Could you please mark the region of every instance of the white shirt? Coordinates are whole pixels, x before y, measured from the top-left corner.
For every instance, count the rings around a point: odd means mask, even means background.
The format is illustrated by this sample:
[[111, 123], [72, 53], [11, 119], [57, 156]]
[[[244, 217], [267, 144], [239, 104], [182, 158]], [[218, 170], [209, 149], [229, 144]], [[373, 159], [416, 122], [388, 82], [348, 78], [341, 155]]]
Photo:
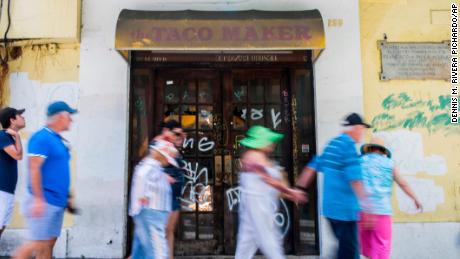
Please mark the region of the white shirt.
[[[172, 191], [170, 183], [169, 183], [160, 162], [149, 157], [142, 160], [135, 168], [132, 183], [129, 215], [134, 216], [138, 214], [143, 207], [156, 210], [165, 211], [171, 211], [172, 203]], [[140, 202], [141, 198], [148, 198], [148, 204], [143, 206]]]
[[[259, 174], [252, 172], [241, 172], [239, 178], [239, 182], [241, 194], [254, 197], [258, 197], [258, 203], [257, 205], [265, 208], [269, 210], [273, 210], [273, 205], [275, 205], [275, 211], [276, 211], [279, 199], [280, 192], [276, 189], [265, 182]], [[275, 179], [280, 180], [282, 179], [282, 175], [278, 168], [274, 167], [264, 167], [269, 176]]]

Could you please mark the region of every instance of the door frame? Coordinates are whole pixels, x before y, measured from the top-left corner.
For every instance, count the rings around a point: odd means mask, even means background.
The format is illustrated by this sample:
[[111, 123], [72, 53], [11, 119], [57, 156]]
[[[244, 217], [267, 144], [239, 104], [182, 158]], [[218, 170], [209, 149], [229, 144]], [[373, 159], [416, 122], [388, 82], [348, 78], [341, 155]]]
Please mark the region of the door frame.
[[[180, 69], [185, 70], [190, 69], [205, 70], [217, 70], [220, 77], [219, 81], [223, 84], [221, 87], [225, 92], [230, 86], [230, 80], [226, 80], [227, 77], [231, 77], [231, 70], [247, 70], [250, 68], [253, 70], [263, 70], [272, 69], [276, 70], [287, 69], [287, 77], [285, 81], [290, 91], [286, 97], [291, 99], [293, 81], [292, 82], [295, 69], [307, 69], [313, 72], [312, 67], [311, 58], [309, 62], [301, 63], [256, 64], [240, 63], [219, 64], [221, 63], [192, 63], [188, 62], [178, 63], [139, 63], [133, 62], [131, 67], [131, 76], [136, 69], [143, 69], [150, 71], [152, 78], [152, 86], [156, 85], [159, 70]], [[315, 213], [315, 251], [311, 250], [307, 252], [299, 252], [299, 233], [299, 223], [299, 214], [297, 210], [291, 209], [293, 222], [291, 234], [294, 245], [294, 254], [319, 254], [319, 225], [318, 213]], [[130, 183], [133, 167], [136, 161], [132, 159], [133, 150], [131, 145], [133, 128], [132, 115], [134, 109], [132, 100], [133, 96], [132, 86], [134, 77], [130, 76], [130, 82], [129, 122], [129, 150], [127, 191], [130, 189]], [[157, 127], [151, 123], [162, 116], [159, 109], [154, 109], [154, 104], [158, 93], [153, 86], [146, 89], [150, 92], [148, 102], [148, 113], [154, 115], [149, 117], [148, 135], [151, 137], [158, 133]], [[313, 93], [311, 97], [313, 111], [311, 115], [315, 122], [314, 101], [314, 86], [312, 89]], [[127, 241], [131, 245], [129, 231], [132, 227], [128, 221], [128, 234]], [[316, 141], [311, 142], [313, 155], [316, 149]], [[292, 128], [287, 131], [289, 139], [292, 139]], [[289, 174], [291, 183], [292, 183], [296, 173]], [[313, 86], [313, 76], [310, 76], [311, 84]], [[311, 57], [311, 51], [308, 51], [308, 56]], [[292, 109], [290, 105], [285, 109]], [[286, 149], [291, 153], [293, 149]], [[287, 170], [292, 171], [292, 162], [291, 167]], [[313, 133], [314, 138], [316, 139], [316, 133]], [[223, 101], [228, 101], [223, 96]], [[228, 126], [228, 121], [223, 122]], [[129, 244], [127, 250], [131, 250]], [[316, 129], [313, 127], [313, 131]]]

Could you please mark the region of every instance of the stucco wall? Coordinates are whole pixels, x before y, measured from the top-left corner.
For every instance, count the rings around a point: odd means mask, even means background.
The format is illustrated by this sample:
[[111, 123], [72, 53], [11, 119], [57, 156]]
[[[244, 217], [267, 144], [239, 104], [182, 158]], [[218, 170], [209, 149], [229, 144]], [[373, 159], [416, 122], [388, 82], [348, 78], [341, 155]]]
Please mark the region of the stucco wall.
[[8, 1], [3, 1], [3, 8], [1, 12], [0, 34], [3, 36], [7, 28], [7, 20], [8, 14], [7, 12], [8, 2], [10, 2], [11, 25], [9, 29], [8, 39], [40, 39], [44, 40], [52, 39], [55, 41], [76, 43], [79, 39], [80, 30], [81, 0], [68, 0], [64, 1], [58, 0], [44, 0], [33, 2], [26, 0], [12, 0]]
[[[45, 44], [33, 45], [24, 46], [22, 56], [9, 63], [10, 74], [6, 83], [7, 87], [7, 95], [5, 99], [10, 106], [25, 109], [26, 128], [20, 132], [24, 148], [27, 149], [27, 142], [32, 133], [44, 125], [46, 107], [49, 102], [56, 100], [63, 100], [74, 106], [78, 106], [79, 92], [78, 80], [79, 76], [79, 44]], [[3, 237], [0, 246], [0, 254], [8, 254], [15, 246], [23, 241], [25, 237], [24, 233], [25, 223], [20, 213], [20, 206], [24, 196], [26, 177], [26, 158], [19, 162], [19, 179], [16, 194], [15, 207], [11, 223]], [[77, 143], [78, 121], [78, 114], [71, 131], [64, 134], [72, 143]], [[78, 158], [76, 150], [72, 148], [72, 158], [71, 169], [74, 174], [77, 170], [76, 165]], [[71, 227], [74, 223], [72, 217], [66, 213], [64, 223], [65, 228]], [[72, 178], [75, 178], [73, 173]]]

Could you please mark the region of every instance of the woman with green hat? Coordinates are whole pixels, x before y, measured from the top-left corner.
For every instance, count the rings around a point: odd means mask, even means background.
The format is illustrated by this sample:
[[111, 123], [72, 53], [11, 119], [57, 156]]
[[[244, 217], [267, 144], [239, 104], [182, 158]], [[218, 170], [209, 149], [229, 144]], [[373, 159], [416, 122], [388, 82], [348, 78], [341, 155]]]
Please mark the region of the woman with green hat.
[[368, 143], [361, 147], [362, 158], [361, 158], [363, 181], [371, 206], [367, 209], [362, 211], [361, 216], [367, 216], [371, 214], [375, 221], [371, 228], [363, 224], [359, 224], [359, 235], [362, 253], [365, 257], [380, 259], [389, 259], [390, 255], [392, 234], [392, 221], [391, 217], [392, 213], [391, 199], [393, 182], [396, 182], [407, 195], [413, 199], [416, 208], [420, 210], [423, 208], [414, 193], [405, 180], [400, 176], [399, 171], [391, 158], [391, 152], [385, 147], [383, 139], [375, 137]]
[[269, 159], [269, 154], [273, 152], [276, 145], [283, 137], [283, 135], [261, 126], [253, 126], [248, 130], [246, 138], [240, 141], [241, 145], [247, 148], [241, 157], [242, 167], [239, 178], [240, 194], [239, 221], [239, 225], [237, 246], [235, 256], [236, 259], [245, 259], [252, 258], [259, 248], [267, 258], [277, 259], [284, 258], [281, 233], [275, 224], [275, 220], [278, 204], [280, 194], [283, 193], [287, 198], [297, 202], [306, 200], [303, 192], [289, 188], [282, 182], [282, 175], [277, 166]]

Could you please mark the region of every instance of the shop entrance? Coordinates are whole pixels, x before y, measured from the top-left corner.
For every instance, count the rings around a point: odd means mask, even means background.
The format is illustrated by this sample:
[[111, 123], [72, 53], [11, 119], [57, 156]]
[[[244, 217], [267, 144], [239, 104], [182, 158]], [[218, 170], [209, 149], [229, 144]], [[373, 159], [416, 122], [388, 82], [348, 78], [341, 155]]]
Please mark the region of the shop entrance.
[[[217, 55], [210, 59], [222, 62], [202, 62], [207, 59], [201, 55], [183, 56], [181, 62], [157, 62], [163, 60], [173, 60], [180, 57], [173, 55], [152, 56], [148, 53], [149, 59], [145, 59], [147, 53], [135, 53], [132, 71], [131, 106], [131, 168], [142, 156], [146, 149], [146, 144], [159, 130], [155, 127], [163, 120], [174, 119], [181, 122], [187, 137], [183, 144], [186, 174], [181, 201], [181, 215], [176, 234], [175, 255], [233, 255], [235, 250], [238, 221], [238, 205], [239, 201], [238, 174], [240, 167], [239, 159], [242, 149], [237, 142], [243, 138], [246, 130], [253, 125], [263, 125], [284, 134], [285, 138], [278, 146], [272, 158], [285, 168], [287, 180], [292, 184], [305, 161], [309, 159], [314, 150], [313, 95], [310, 62], [288, 62], [278, 64], [272, 61], [281, 59], [279, 55]], [[291, 254], [318, 254], [316, 206], [313, 202], [299, 207], [287, 201], [280, 199], [280, 208], [275, 223], [282, 229], [286, 253]], [[250, 62], [222, 61], [222, 59], [233, 60], [244, 59]], [[316, 194], [314, 190], [310, 195], [310, 200], [315, 201]], [[297, 60], [308, 60], [306, 53]], [[264, 57], [268, 62], [259, 61]]]

